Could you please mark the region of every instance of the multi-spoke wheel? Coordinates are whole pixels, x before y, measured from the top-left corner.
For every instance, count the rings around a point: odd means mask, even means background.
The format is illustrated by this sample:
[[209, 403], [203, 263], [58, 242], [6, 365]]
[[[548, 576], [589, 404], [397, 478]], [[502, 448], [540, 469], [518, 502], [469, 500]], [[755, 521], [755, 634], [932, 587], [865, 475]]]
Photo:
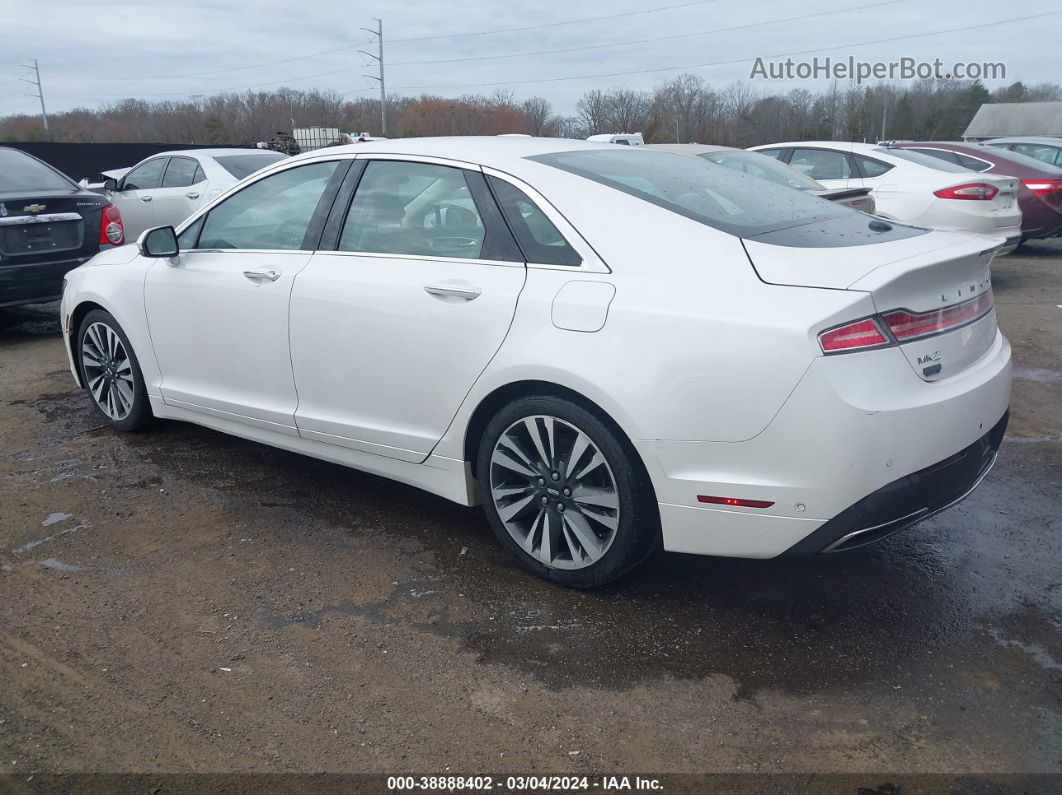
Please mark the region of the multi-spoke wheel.
[[123, 430], [135, 430], [144, 425], [151, 416], [140, 369], [127, 337], [111, 315], [101, 310], [92, 310], [83, 320], [80, 326], [75, 346], [80, 364], [83, 383], [95, 406], [109, 424]]
[[646, 477], [628, 445], [624, 445], [607, 425], [582, 407], [557, 398], [535, 397], [521, 399], [502, 410], [489, 424], [481, 444], [477, 475], [486, 512], [500, 539], [534, 572], [553, 581], [575, 586], [599, 585], [620, 575], [651, 551], [658, 532]]

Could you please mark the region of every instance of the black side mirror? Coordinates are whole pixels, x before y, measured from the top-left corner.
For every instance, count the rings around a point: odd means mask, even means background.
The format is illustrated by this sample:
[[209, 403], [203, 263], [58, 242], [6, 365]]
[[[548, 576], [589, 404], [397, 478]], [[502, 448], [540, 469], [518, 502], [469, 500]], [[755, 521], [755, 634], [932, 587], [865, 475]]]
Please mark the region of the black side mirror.
[[108, 191], [116, 191], [119, 189], [118, 184], [118, 180], [111, 178], [106, 178], [103, 183], [103, 188]]
[[179, 253], [179, 246], [174, 226], [165, 226], [148, 230], [141, 234], [137, 242], [138, 249], [143, 256], [155, 258], [169, 258], [176, 257]]

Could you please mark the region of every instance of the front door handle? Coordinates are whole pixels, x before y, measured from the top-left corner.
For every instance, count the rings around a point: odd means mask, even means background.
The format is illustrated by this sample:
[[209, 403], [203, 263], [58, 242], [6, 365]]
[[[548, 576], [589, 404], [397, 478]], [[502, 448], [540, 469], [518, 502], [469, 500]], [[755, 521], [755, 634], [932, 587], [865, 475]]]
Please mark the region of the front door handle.
[[149, 195], [140, 195], [140, 200], [144, 202], [148, 202], [152, 201], [153, 196]]
[[194, 200], [200, 198], [200, 192], [189, 192], [185, 194], [186, 198]]
[[252, 281], [267, 281], [274, 282], [280, 277], [282, 272], [271, 269], [266, 270], [248, 270], [243, 272], [244, 277]]
[[467, 301], [475, 300], [482, 292], [479, 288], [471, 287], [463, 287], [451, 285], [427, 285], [423, 289], [431, 295], [447, 298], [456, 298]]

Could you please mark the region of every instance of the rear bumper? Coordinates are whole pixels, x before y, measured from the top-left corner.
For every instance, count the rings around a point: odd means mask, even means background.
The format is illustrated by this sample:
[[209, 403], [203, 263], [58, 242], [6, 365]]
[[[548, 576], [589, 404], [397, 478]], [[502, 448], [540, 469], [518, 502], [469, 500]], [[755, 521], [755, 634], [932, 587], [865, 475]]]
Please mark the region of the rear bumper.
[[[971, 463], [971, 447], [1002, 435], [1010, 399], [1010, 346], [998, 330], [988, 352], [956, 375], [933, 382], [920, 380], [902, 352], [894, 348], [816, 359], [768, 427], [754, 437], [740, 442], [639, 440], [634, 442], [652, 479], [659, 506], [664, 548], [672, 552], [771, 559], [794, 548], [821, 551], [848, 533], [906, 518], [912, 523], [956, 500], [981, 473], [955, 469], [956, 455]], [[890, 513], [869, 510], [891, 494], [891, 484], [907, 484], [911, 509]], [[773, 502], [768, 508], [709, 507], [697, 499], [702, 495]], [[953, 490], [942, 477], [927, 481], [927, 474], [943, 465], [958, 486]], [[809, 536], [817, 540], [799, 546]]]
[[881, 540], [928, 518], [960, 502], [976, 488], [992, 468], [1009, 420], [1009, 410], [989, 432], [967, 447], [944, 460], [892, 482], [855, 503], [783, 553], [784, 557], [796, 557], [855, 549]]

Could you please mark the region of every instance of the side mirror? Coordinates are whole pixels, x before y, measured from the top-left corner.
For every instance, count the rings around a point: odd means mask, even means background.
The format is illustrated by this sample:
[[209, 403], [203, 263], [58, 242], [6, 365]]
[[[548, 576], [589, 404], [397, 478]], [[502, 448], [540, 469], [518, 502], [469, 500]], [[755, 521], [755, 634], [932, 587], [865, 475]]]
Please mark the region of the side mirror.
[[106, 178], [103, 183], [103, 188], [108, 191], [118, 191], [118, 180], [111, 178]]
[[138, 239], [137, 246], [141, 255], [154, 258], [173, 258], [179, 254], [179, 246], [174, 226], [165, 226], [148, 230], [142, 233]]

